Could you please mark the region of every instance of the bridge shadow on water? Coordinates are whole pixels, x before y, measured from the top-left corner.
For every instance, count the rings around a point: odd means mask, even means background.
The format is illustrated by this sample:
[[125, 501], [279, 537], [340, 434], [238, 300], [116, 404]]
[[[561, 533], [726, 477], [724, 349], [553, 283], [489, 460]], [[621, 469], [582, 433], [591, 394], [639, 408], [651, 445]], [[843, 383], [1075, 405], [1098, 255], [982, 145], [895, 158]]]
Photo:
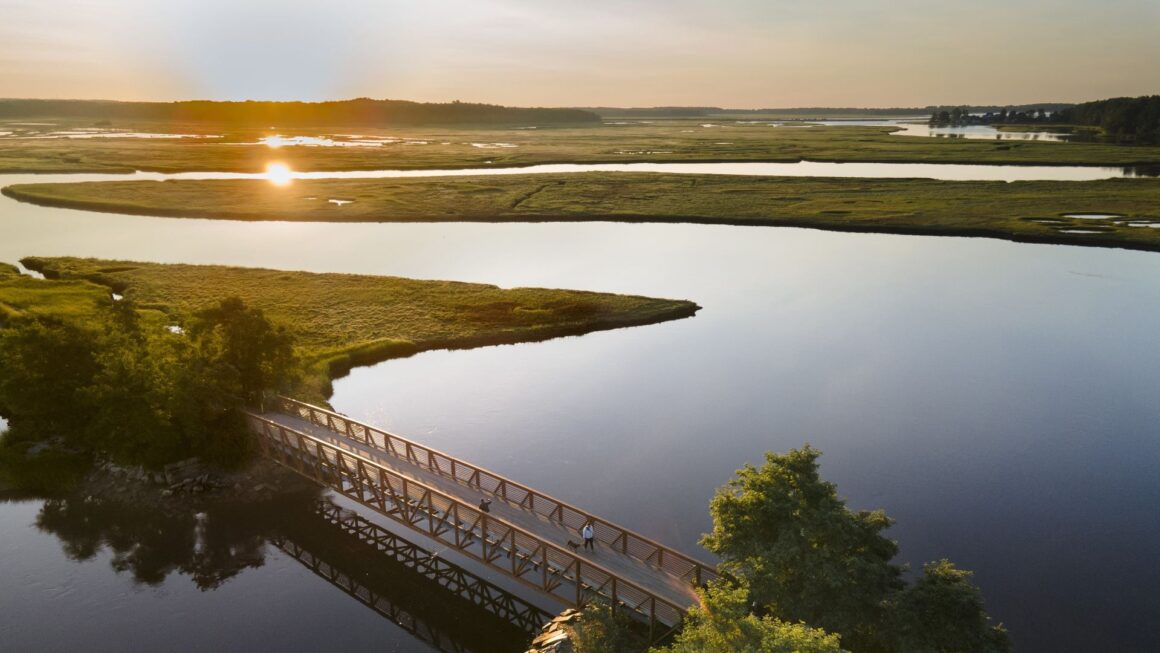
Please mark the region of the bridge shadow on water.
[[36, 528], [59, 538], [66, 556], [75, 561], [90, 561], [107, 549], [116, 572], [130, 574], [135, 583], [160, 587], [172, 574], [185, 575], [202, 591], [211, 591], [249, 569], [263, 566], [273, 546], [321, 578], [436, 650], [451, 652], [507, 652], [522, 649], [551, 614], [369, 520], [322, 497], [320, 489], [305, 486], [272, 499], [249, 501], [209, 501], [187, 508], [75, 496], [46, 499], [36, 519]]
[[507, 591], [356, 513], [325, 500], [317, 503], [310, 520], [296, 523], [271, 540], [275, 545], [319, 576], [440, 651], [516, 651], [526, 645], [529, 637], [553, 616]]

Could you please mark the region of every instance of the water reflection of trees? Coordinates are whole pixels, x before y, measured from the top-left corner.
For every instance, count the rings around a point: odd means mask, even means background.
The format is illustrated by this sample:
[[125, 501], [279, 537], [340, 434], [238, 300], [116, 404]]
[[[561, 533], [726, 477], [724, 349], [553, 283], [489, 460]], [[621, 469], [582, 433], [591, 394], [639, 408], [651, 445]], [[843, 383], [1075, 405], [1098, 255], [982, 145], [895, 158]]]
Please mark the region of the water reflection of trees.
[[65, 555], [76, 561], [90, 560], [106, 549], [112, 553], [111, 564], [116, 571], [130, 573], [136, 583], [158, 586], [175, 572], [186, 575], [202, 590], [213, 589], [248, 568], [255, 568], [263, 565], [266, 540], [274, 533], [275, 526], [267, 516], [271, 514], [310, 511], [317, 491], [264, 502], [213, 502], [179, 509], [119, 501], [71, 497], [46, 500], [36, 520], [36, 527], [60, 539]]
[[510, 593], [371, 522], [320, 498], [321, 490], [309, 486], [264, 502], [216, 501], [181, 507], [73, 496], [45, 500], [36, 520], [36, 527], [59, 538], [66, 556], [75, 561], [90, 561], [108, 551], [114, 570], [127, 573], [138, 583], [158, 587], [174, 574], [187, 575], [200, 590], [212, 590], [248, 569], [263, 566], [268, 547], [276, 547], [318, 575], [438, 651], [484, 653], [519, 650], [533, 631], [550, 616]]

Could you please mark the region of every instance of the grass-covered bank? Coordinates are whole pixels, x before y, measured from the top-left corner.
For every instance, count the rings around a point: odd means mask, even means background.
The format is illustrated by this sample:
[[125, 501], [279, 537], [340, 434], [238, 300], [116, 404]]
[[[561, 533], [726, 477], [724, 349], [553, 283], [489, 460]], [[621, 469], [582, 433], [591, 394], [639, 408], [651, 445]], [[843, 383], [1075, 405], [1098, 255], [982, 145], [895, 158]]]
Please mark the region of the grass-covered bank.
[[7, 487], [48, 492], [78, 482], [92, 460], [100, 458], [153, 470], [194, 456], [213, 466], [234, 469], [248, 461], [253, 447], [242, 411], [259, 406], [270, 393], [287, 393], [319, 402], [329, 393], [330, 380], [353, 367], [434, 348], [459, 348], [542, 339], [690, 316], [699, 308], [690, 302], [564, 290], [505, 289], [479, 284], [207, 266], [172, 265], [64, 258], [24, 260], [25, 264], [46, 274], [48, 280], [21, 276], [13, 266], [0, 266], [0, 412], [12, 426], [0, 441], [0, 491]]
[[16, 267], [0, 262], [0, 328], [11, 321], [25, 317], [46, 317], [63, 318], [84, 317], [90, 314], [97, 303], [109, 300], [109, 289], [92, 283], [71, 281], [66, 282], [44, 280], [22, 275]]
[[977, 164], [1134, 166], [1160, 164], [1160, 146], [1126, 146], [1099, 142], [1067, 143], [904, 137], [892, 134], [899, 128], [887, 126], [774, 126], [759, 120], [721, 120], [700, 118], [651, 121], [619, 120], [591, 126], [530, 129], [410, 127], [358, 130], [356, 137], [391, 140], [372, 147], [320, 147], [301, 145], [269, 147], [259, 141], [272, 135], [349, 137], [351, 128], [315, 128], [239, 129], [233, 125], [204, 122], [189, 124], [139, 123], [114, 125], [151, 132], [211, 135], [215, 138], [172, 139], [98, 138], [74, 139], [9, 137], [0, 139], [0, 173], [130, 173], [136, 170], [163, 172], [203, 171], [261, 172], [274, 160], [301, 171], [464, 168], [532, 165], [550, 163], [707, 162], [762, 161], [909, 162]]
[[[504, 222], [579, 221], [674, 222], [818, 228], [829, 230], [1002, 238], [1017, 241], [1160, 250], [1160, 230], [1147, 226], [1160, 223], [1160, 179], [1115, 179], [1096, 181], [957, 182], [916, 179], [863, 179], [626, 173], [582, 173], [571, 174], [355, 180], [299, 180], [284, 188], [258, 180], [151, 181], [13, 185], [2, 192], [18, 200], [49, 206], [168, 217], [335, 222], [440, 222], [463, 221]], [[1069, 213], [1122, 215], [1108, 219], [1070, 218]]]
[[[223, 297], [236, 296], [290, 330], [306, 373], [298, 394], [315, 402], [329, 395], [329, 382], [354, 367], [440, 348], [463, 348], [538, 340], [688, 317], [700, 308], [692, 302], [579, 291], [530, 288], [502, 289], [491, 285], [359, 275], [325, 274], [231, 267], [147, 263], [70, 258], [27, 258], [22, 263], [50, 278], [48, 282], [19, 278], [5, 282], [21, 285], [70, 282], [62, 288], [99, 289], [107, 297], [110, 288], [143, 308], [153, 310], [175, 322]], [[33, 310], [31, 305], [13, 303], [13, 310]], [[5, 289], [0, 284], [0, 307], [5, 306]]]

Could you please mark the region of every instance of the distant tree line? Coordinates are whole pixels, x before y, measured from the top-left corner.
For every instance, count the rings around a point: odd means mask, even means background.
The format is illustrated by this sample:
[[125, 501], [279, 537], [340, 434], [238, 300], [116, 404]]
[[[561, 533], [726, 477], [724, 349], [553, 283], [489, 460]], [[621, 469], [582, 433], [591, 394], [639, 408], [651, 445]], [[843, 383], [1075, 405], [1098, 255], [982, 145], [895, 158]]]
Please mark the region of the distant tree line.
[[1106, 138], [1119, 142], [1160, 143], [1160, 95], [1129, 98], [1116, 98], [1068, 106], [1054, 110], [1049, 107], [1007, 108], [981, 113], [966, 107], [943, 108], [932, 111], [929, 122], [934, 126], [952, 126], [1006, 124], [1053, 124], [1073, 126], [1087, 126], [1100, 128]]
[[557, 108], [522, 108], [464, 102], [430, 103], [360, 98], [351, 100], [313, 103], [303, 102], [265, 102], [255, 101], [233, 102], [204, 101], [160, 102], [124, 102], [93, 100], [64, 100], [12, 99], [0, 100], [0, 118], [59, 117], [99, 120], [184, 121], [203, 121], [260, 126], [303, 126], [308, 125], [331, 126], [354, 125], [364, 126], [444, 124], [448, 125], [497, 124], [524, 125], [598, 122], [601, 118], [591, 111]]
[[592, 107], [580, 109], [592, 112], [602, 117], [656, 117], [665, 118], [688, 117], [702, 117], [726, 112], [728, 110], [718, 107], [661, 106], [663, 107]]
[[1132, 98], [1124, 97], [1091, 102], [1080, 104], [1060, 112], [1058, 118], [1060, 122], [1079, 125], [1099, 126], [1107, 136], [1119, 141], [1130, 141], [1152, 143], [1160, 142], [1160, 95], [1151, 95]]
[[[584, 107], [583, 110], [594, 112], [602, 117], [706, 117], [724, 114], [749, 115], [769, 115], [812, 116], [818, 119], [824, 119], [828, 116], [858, 116], [887, 118], [905, 116], [918, 116], [933, 112], [937, 116], [943, 109], [949, 113], [955, 106], [931, 106], [922, 107], [898, 107], [876, 108], [852, 107], [799, 107], [746, 109], [692, 106], [630, 107]], [[998, 113], [1001, 109], [1021, 114], [1034, 113], [1038, 108], [1051, 113], [1073, 106], [1065, 103], [1045, 103], [1041, 105], [1021, 105], [1009, 107], [974, 105], [956, 107], [968, 113]]]
[[950, 111], [957, 107], [969, 113], [980, 114], [998, 114], [1004, 111], [1017, 114], [1036, 114], [1041, 108], [1045, 113], [1052, 114], [1074, 106], [1074, 103], [1035, 103], [1031, 104], [1011, 105], [931, 105], [923, 108], [927, 112], [939, 112], [943, 110]]
[[933, 126], [954, 126], [1008, 124], [1031, 124], [1036, 123], [1059, 122], [1060, 111], [1052, 112], [1042, 107], [1036, 107], [1023, 109], [1015, 108], [1003, 108], [998, 110], [981, 113], [973, 111], [970, 107], [953, 107], [955, 108], [936, 110], [932, 111], [929, 122]]
[[724, 114], [749, 115], [776, 115], [780, 114], [797, 116], [810, 115], [821, 119], [829, 115], [857, 115], [891, 117], [913, 115], [920, 115], [928, 109], [920, 108], [847, 108], [825, 107], [776, 108], [741, 109], [717, 107], [664, 106], [660, 107], [589, 107], [583, 108], [604, 117], [656, 117], [660, 118], [693, 117], [706, 117]]

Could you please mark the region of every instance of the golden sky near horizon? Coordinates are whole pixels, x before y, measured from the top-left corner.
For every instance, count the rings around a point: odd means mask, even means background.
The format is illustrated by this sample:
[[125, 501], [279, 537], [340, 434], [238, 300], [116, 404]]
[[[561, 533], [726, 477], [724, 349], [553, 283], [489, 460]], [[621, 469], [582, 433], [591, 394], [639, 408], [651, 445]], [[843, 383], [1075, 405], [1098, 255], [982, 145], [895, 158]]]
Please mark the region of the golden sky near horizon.
[[302, 2], [261, 0], [0, 0], [0, 97], [91, 98], [135, 100], [213, 99], [318, 100], [366, 97], [437, 101], [461, 100], [536, 106], [609, 106], [707, 105], [743, 108], [809, 106], [920, 106], [934, 104], [1008, 104], [1095, 99], [1160, 93], [1160, 0], [975, 0], [957, 3], [853, 0], [802, 1], [768, 0], [588, 0], [581, 2], [546, 0], [339, 0]]

